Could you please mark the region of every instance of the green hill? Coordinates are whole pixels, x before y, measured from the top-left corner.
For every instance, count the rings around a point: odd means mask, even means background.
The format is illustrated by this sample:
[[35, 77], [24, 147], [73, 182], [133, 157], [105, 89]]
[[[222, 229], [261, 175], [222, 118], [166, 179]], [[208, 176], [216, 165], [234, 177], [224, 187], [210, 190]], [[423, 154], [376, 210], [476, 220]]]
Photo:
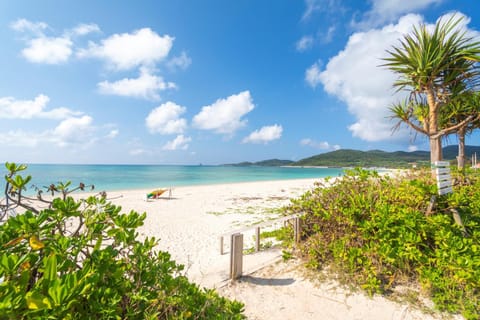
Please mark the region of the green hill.
[[262, 166], [282, 166], [291, 165], [295, 162], [294, 161], [288, 160], [270, 159], [272, 160], [268, 160], [257, 162], [255, 162], [255, 165]]
[[[319, 166], [342, 167], [408, 167], [413, 163], [429, 165], [430, 157], [430, 152], [426, 151], [403, 152], [405, 151], [387, 152], [379, 150], [363, 151], [344, 149], [326, 153], [303, 159], [293, 164], [296, 166]], [[443, 156], [445, 160], [455, 161], [458, 154], [458, 145], [451, 145], [443, 148]], [[480, 158], [480, 146], [465, 146], [465, 152], [467, 161], [471, 158], [472, 154], [477, 153]]]
[[414, 162], [418, 163], [429, 161], [429, 152], [425, 151], [405, 152], [401, 151], [393, 152], [387, 152], [379, 150], [363, 151], [344, 149], [326, 153], [303, 159], [293, 164], [296, 166], [318, 166], [341, 167], [405, 167]]
[[225, 166], [283, 166], [290, 165], [294, 164], [294, 161], [289, 160], [271, 159], [270, 160], [266, 160], [257, 162], [244, 162], [233, 164], [225, 164]]
[[[225, 166], [283, 166], [287, 165], [296, 166], [316, 166], [339, 167], [384, 167], [395, 168], [410, 167], [412, 163], [416, 163], [421, 166], [422, 165], [429, 166], [430, 156], [430, 151], [422, 151], [406, 152], [402, 151], [390, 152], [379, 150], [362, 151], [349, 149], [341, 149], [339, 150], [321, 154], [306, 158], [295, 162], [288, 160], [284, 160], [274, 159], [256, 162], [243, 162], [235, 164], [228, 164]], [[443, 148], [443, 156], [445, 160], [455, 161], [458, 153], [458, 145], [451, 145]], [[465, 150], [467, 162], [473, 154], [477, 153], [480, 161], [480, 146], [466, 146]]]
[[[455, 160], [458, 154], [458, 145], [450, 145], [443, 148], [443, 155], [445, 159], [454, 160]], [[466, 160], [468, 161], [471, 157], [472, 155], [476, 153], [479, 160], [480, 160], [480, 146], [471, 146], [467, 145], [466, 147], [465, 145], [465, 152]]]

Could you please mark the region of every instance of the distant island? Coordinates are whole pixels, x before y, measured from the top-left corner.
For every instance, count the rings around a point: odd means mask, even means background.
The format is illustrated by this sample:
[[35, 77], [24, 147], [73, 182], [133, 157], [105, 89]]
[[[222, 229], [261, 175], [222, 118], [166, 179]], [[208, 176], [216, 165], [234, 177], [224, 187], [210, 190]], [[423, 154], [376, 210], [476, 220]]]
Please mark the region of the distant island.
[[[414, 163], [420, 166], [429, 166], [430, 156], [430, 152], [426, 151], [420, 151], [406, 152], [402, 151], [390, 152], [379, 150], [362, 151], [349, 149], [341, 149], [334, 151], [320, 154], [297, 161], [273, 159], [256, 162], [242, 162], [234, 164], [225, 164], [225, 166], [292, 166], [345, 167], [377, 167], [396, 168], [411, 167]], [[458, 145], [450, 145], [443, 148], [443, 156], [445, 160], [454, 161], [458, 153]], [[476, 153], [480, 156], [480, 146], [465, 146], [465, 154], [468, 160], [472, 155]]]
[[224, 164], [224, 166], [235, 166], [239, 167], [252, 166], [286, 166], [293, 165], [296, 163], [293, 161], [289, 160], [269, 159], [271, 160], [267, 160], [256, 162], [243, 162], [232, 164]]

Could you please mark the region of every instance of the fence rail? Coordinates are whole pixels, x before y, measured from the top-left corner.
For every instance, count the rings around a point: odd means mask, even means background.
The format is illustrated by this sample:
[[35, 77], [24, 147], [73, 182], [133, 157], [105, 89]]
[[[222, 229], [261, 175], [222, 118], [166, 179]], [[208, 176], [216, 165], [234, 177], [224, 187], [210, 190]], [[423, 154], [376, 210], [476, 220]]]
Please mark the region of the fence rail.
[[260, 250], [260, 229], [280, 223], [293, 220], [294, 234], [294, 241], [299, 243], [301, 236], [301, 222], [300, 217], [304, 214], [295, 214], [260, 223], [252, 226], [242, 228], [222, 234], [219, 238], [220, 242], [220, 254], [224, 255], [224, 241], [225, 237], [230, 237], [230, 278], [234, 280], [242, 275], [243, 262], [243, 233], [250, 231], [255, 229], [255, 252]]

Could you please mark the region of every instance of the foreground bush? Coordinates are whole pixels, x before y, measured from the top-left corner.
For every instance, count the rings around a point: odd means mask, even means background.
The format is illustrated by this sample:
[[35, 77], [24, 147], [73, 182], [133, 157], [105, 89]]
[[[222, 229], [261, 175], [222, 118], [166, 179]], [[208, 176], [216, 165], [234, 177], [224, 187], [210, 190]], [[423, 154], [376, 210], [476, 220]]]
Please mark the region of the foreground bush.
[[[435, 207], [429, 212], [430, 199], [436, 192], [436, 186], [429, 173], [402, 179], [395, 179], [361, 170], [351, 172], [328, 188], [319, 187], [301, 197], [289, 209], [296, 212], [305, 212], [304, 227], [305, 244], [302, 251], [308, 257], [309, 265], [319, 269], [327, 266], [370, 293], [389, 293], [396, 285], [415, 282], [431, 297], [438, 309], [461, 313], [468, 319], [480, 319], [480, 180], [476, 177], [470, 177], [469, 185], [454, 188], [454, 194], [437, 198]], [[460, 212], [465, 229], [455, 223], [450, 211], [453, 206]]]
[[[181, 273], [183, 267], [172, 261], [168, 253], [154, 250], [157, 241], [152, 237], [139, 242], [136, 229], [143, 224], [146, 215], [132, 211], [126, 214], [120, 213], [121, 208], [106, 201], [105, 197], [92, 196], [85, 200], [77, 201], [70, 197], [66, 185], [50, 186], [50, 191], [61, 191], [62, 197], [53, 199], [46, 209], [36, 210], [32, 207], [24, 213], [0, 221], [0, 319], [243, 319], [241, 303], [225, 299], [212, 290], [202, 289], [191, 283]], [[18, 205], [23, 197], [21, 193], [30, 178], [22, 178], [16, 173], [26, 167], [7, 164], [9, 171], [7, 178], [7, 197]], [[2, 208], [4, 213], [11, 208], [11, 204]], [[24, 202], [24, 207], [30, 207], [29, 202]]]

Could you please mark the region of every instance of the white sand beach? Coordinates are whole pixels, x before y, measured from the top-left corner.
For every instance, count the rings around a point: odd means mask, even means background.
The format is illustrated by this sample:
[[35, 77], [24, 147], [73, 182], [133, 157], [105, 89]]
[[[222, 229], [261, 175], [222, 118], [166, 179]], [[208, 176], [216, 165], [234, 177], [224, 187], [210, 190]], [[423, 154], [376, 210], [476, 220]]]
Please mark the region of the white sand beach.
[[[283, 263], [281, 257], [281, 250], [267, 250], [244, 256], [244, 278], [232, 284], [228, 279], [229, 273], [229, 240], [225, 241], [225, 254], [221, 255], [219, 237], [225, 233], [279, 216], [275, 209], [289, 203], [291, 198], [297, 197], [313, 187], [315, 179], [239, 183], [233, 184], [173, 187], [171, 199], [166, 192], [162, 198], [146, 201], [145, 196], [150, 190], [141, 190], [114, 192], [109, 192], [108, 197], [114, 203], [122, 206], [123, 211], [135, 210], [139, 212], [148, 212], [144, 227], [139, 228], [140, 236], [154, 236], [160, 239], [159, 249], [170, 252], [174, 260], [186, 266], [186, 275], [201, 286], [218, 289], [222, 295], [244, 302], [248, 319], [440, 319], [432, 315], [424, 314], [411, 306], [390, 301], [382, 297], [371, 298], [361, 293], [353, 293], [340, 288], [335, 282], [329, 281], [318, 283], [308, 280], [297, 262]], [[244, 235], [246, 249], [253, 245], [253, 231]]]

